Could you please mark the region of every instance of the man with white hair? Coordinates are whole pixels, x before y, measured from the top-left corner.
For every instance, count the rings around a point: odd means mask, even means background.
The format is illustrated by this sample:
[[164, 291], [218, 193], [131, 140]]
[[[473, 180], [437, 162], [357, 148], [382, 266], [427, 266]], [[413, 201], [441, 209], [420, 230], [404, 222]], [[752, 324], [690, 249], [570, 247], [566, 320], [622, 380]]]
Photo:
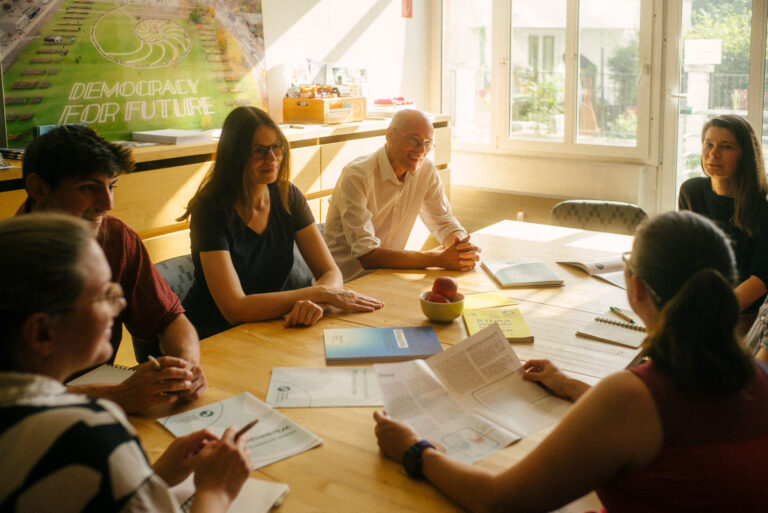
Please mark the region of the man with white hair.
[[[408, 109], [397, 112], [386, 131], [386, 144], [374, 153], [358, 158], [345, 166], [333, 192], [324, 233], [325, 240], [346, 281], [356, 278], [369, 270], [380, 268], [419, 268], [436, 267], [463, 271], [473, 269], [478, 259], [480, 249], [472, 244], [465, 230], [453, 216], [440, 178], [434, 165], [426, 156], [433, 147], [434, 128], [428, 117], [418, 110]], [[427, 227], [444, 246], [426, 251], [413, 251], [404, 249], [418, 214]]]

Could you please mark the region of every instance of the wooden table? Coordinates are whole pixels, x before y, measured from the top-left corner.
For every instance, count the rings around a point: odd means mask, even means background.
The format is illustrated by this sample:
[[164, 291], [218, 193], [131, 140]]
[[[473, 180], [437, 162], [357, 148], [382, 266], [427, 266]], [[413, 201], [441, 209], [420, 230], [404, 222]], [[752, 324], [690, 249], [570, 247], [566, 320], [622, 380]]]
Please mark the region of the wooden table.
[[[483, 258], [538, 257], [566, 281], [563, 288], [503, 290], [506, 295], [519, 301], [519, 307], [536, 340], [532, 343], [513, 345], [521, 359], [548, 357], [567, 372], [593, 384], [606, 375], [626, 367], [638, 351], [576, 337], [575, 330], [612, 306], [628, 307], [624, 290], [554, 262], [619, 253], [630, 249], [631, 237], [525, 223], [503, 221], [473, 234], [473, 239], [483, 250]], [[432, 325], [445, 348], [467, 337], [461, 319], [445, 324], [429, 322], [420, 311], [418, 293], [429, 288], [435, 277], [446, 274], [458, 279], [462, 293], [500, 290], [481, 268], [464, 273], [435, 270], [404, 271], [380, 270], [348, 283], [348, 287], [384, 300], [385, 308], [374, 313], [329, 315], [313, 327], [284, 329], [281, 320], [246, 324], [201, 341], [202, 362], [210, 387], [203, 399], [176, 409], [173, 413], [224, 399], [245, 391], [265, 400], [272, 366], [324, 367], [323, 330], [333, 328]], [[427, 483], [414, 481], [406, 476], [401, 466], [380, 456], [373, 432], [372, 408], [281, 408], [282, 413], [323, 438], [325, 442], [319, 447], [254, 471], [254, 477], [288, 483], [292, 489], [279, 511], [288, 512], [357, 512], [364, 511], [433, 512], [457, 511], [457, 507]], [[552, 428], [530, 436], [477, 463], [481, 467], [498, 472], [520, 461]], [[153, 462], [171, 441], [173, 437], [149, 416], [131, 418], [150, 457]], [[573, 511], [600, 507], [593, 494], [581, 499]]]

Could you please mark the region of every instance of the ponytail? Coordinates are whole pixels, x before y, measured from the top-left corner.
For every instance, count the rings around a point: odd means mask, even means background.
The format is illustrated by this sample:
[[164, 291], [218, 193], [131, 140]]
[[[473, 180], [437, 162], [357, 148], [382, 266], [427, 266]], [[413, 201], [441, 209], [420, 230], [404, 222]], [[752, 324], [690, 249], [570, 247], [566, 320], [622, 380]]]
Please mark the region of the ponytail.
[[739, 306], [730, 284], [721, 273], [711, 268], [702, 268], [690, 276], [674, 296], [664, 303], [654, 328], [645, 341], [645, 354], [650, 357], [655, 365], [671, 377], [680, 390], [691, 396], [734, 393], [744, 387], [755, 374], [751, 358], [737, 341], [735, 331], [739, 315]]

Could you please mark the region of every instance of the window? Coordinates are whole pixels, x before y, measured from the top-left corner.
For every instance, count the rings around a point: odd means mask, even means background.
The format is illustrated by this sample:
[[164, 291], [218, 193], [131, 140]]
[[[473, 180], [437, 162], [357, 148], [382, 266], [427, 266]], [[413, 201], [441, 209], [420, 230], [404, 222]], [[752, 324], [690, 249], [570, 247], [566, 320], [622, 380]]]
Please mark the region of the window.
[[444, 34], [443, 45], [443, 112], [450, 112], [453, 123], [453, 133], [458, 141], [487, 145], [491, 139], [491, 0], [446, 0], [443, 5]]
[[[532, 153], [594, 154], [641, 159], [647, 158], [650, 120], [650, 67], [653, 0], [443, 0], [443, 19], [444, 71], [449, 77], [443, 84], [444, 110], [453, 116], [455, 145], [483, 146], [488, 149]], [[471, 41], [469, 34], [483, 33], [483, 46]]]

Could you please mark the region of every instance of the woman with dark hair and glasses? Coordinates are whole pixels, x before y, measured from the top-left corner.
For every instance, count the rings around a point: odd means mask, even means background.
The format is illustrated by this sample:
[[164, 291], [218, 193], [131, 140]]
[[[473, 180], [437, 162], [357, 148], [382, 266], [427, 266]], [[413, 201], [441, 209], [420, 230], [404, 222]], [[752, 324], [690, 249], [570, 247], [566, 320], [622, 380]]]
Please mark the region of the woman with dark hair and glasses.
[[[384, 305], [377, 300], [344, 288], [341, 274], [325, 244], [303, 195], [289, 180], [290, 166], [290, 145], [280, 129], [267, 113], [256, 107], [237, 107], [225, 118], [217, 150], [216, 161], [180, 220], [190, 219], [191, 245], [195, 271], [195, 281], [184, 303], [189, 318], [203, 338], [242, 323], [286, 316], [285, 326], [313, 325], [320, 319], [328, 305], [347, 311], [372, 311]], [[293, 263], [294, 240], [316, 280], [315, 285], [295, 290], [283, 290]]]
[[549, 512], [595, 489], [607, 512], [764, 512], [768, 503], [768, 379], [765, 368], [750, 357], [733, 334], [740, 310], [731, 286], [735, 273], [733, 252], [725, 235], [710, 220], [691, 212], [669, 212], [639, 225], [625, 271], [628, 300], [649, 331], [642, 350], [647, 359], [641, 364], [605, 378], [593, 388], [562, 373], [547, 360], [529, 360], [524, 366], [526, 380], [539, 382], [555, 394], [574, 400], [575, 404], [547, 438], [517, 465], [497, 474], [450, 459], [406, 425], [379, 411], [374, 414], [378, 443], [385, 456], [403, 463], [410, 475], [422, 475], [467, 511]]
[[220, 439], [205, 430], [175, 439], [154, 464], [150, 465], [124, 412], [114, 402], [68, 393], [62, 381], [72, 374], [107, 361], [114, 351], [110, 341], [114, 318], [127, 306], [119, 284], [112, 282], [110, 268], [86, 221], [62, 214], [36, 213], [0, 221], [0, 396], [0, 511], [36, 513], [54, 511], [79, 512], [177, 512], [181, 511], [167, 487], [180, 483], [194, 470], [196, 493], [191, 512], [225, 512], [250, 474], [250, 458], [245, 436], [235, 440], [236, 428], [229, 428]]
[[[756, 311], [768, 289], [768, 202], [766, 198], [768, 186], [760, 143], [747, 120], [737, 115], [722, 115], [706, 121], [702, 129], [701, 167], [706, 176], [692, 178], [683, 183], [680, 189], [678, 203], [680, 210], [691, 210], [712, 219], [730, 238], [736, 257], [738, 279], [735, 291], [741, 310]], [[744, 319], [751, 322], [753, 316]]]

